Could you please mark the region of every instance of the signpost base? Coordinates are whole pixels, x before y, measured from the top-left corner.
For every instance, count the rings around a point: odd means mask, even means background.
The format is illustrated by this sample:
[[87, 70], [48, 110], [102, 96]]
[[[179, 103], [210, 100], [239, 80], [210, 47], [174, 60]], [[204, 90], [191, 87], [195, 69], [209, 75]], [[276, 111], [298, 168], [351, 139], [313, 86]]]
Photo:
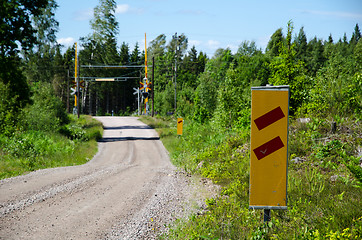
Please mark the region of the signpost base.
[[268, 209], [264, 209], [264, 223], [266, 223], [270, 221], [271, 220], [270, 211], [272, 210]]

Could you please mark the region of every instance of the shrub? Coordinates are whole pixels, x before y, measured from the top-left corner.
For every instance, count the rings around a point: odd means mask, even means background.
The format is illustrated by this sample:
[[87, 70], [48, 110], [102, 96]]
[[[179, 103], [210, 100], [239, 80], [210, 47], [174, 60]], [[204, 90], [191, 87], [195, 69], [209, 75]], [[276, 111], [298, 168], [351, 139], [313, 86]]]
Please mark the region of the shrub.
[[16, 127], [18, 108], [17, 110], [16, 105], [17, 97], [11, 97], [10, 90], [9, 86], [4, 84], [0, 78], [0, 132], [6, 135], [10, 135], [15, 131]]
[[22, 112], [21, 121], [21, 125], [24, 130], [29, 130], [54, 131], [58, 131], [62, 125], [69, 122], [69, 120], [62, 103], [60, 99], [54, 95], [53, 91], [50, 84], [42, 83], [34, 87], [34, 93], [32, 97], [33, 104], [27, 106]]

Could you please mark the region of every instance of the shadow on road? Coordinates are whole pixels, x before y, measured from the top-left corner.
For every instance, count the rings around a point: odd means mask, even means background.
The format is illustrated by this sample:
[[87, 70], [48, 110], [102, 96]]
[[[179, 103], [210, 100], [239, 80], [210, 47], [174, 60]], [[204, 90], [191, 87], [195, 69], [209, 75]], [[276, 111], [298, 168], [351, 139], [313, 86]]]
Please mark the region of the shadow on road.
[[130, 129], [140, 130], [143, 129], [152, 129], [151, 127], [147, 126], [116, 126], [114, 127], [105, 127], [102, 129], [107, 130], [115, 130]]
[[99, 142], [112, 142], [123, 141], [127, 141], [144, 140], [158, 140], [161, 138], [157, 137], [112, 137], [106, 138], [108, 137], [104, 138], [103, 138], [98, 141]]

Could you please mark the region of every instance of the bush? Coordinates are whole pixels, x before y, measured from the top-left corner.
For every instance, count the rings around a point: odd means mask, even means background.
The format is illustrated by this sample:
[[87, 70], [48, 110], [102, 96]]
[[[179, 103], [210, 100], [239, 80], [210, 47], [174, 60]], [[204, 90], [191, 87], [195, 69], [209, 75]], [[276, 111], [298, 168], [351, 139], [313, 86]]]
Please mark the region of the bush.
[[38, 169], [61, 166], [65, 166], [82, 164], [88, 161], [95, 154], [97, 147], [97, 140], [102, 137], [102, 124], [88, 116], [81, 116], [80, 120], [76, 116], [71, 116], [72, 123], [62, 126], [60, 132], [64, 131], [64, 135], [59, 134], [59, 132], [48, 132], [37, 130], [17, 131], [9, 136], [0, 134], [0, 179], [14, 176]]
[[99, 141], [102, 137], [102, 124], [93, 119], [89, 116], [82, 116], [78, 119], [73, 115], [71, 115], [70, 119], [70, 123], [62, 126], [59, 131], [61, 134], [72, 140], [79, 140], [84, 141], [95, 140]]
[[60, 141], [56, 137], [46, 133], [39, 131], [27, 131], [29, 132], [17, 133], [12, 137], [7, 139], [4, 145], [3, 150], [12, 155], [18, 157], [30, 157], [43, 156], [52, 154], [57, 153], [71, 153], [74, 149], [74, 144], [68, 140], [69, 141]]
[[34, 89], [34, 93], [32, 97], [33, 104], [26, 107], [22, 112], [21, 121], [21, 125], [24, 130], [36, 130], [47, 131], [51, 132], [54, 131], [58, 131], [62, 125], [68, 123], [69, 119], [66, 113], [62, 103], [60, 99], [54, 95], [51, 85], [46, 83], [42, 83], [35, 86]]
[[15, 106], [16, 106], [17, 97], [11, 97], [10, 94], [10, 90], [9, 86], [4, 84], [0, 78], [0, 132], [6, 135], [10, 135], [15, 131], [16, 127], [17, 116], [18, 110]]

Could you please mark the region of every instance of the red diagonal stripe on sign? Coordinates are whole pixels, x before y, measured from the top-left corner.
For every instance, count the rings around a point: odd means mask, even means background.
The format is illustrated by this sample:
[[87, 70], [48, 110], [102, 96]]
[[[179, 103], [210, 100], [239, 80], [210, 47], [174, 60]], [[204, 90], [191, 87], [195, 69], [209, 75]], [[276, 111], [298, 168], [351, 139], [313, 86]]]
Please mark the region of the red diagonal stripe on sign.
[[276, 108], [263, 115], [256, 119], [254, 121], [259, 130], [261, 130], [272, 124], [277, 121], [285, 117], [285, 116], [280, 106]]
[[280, 137], [278, 136], [271, 140], [258, 147], [253, 150], [258, 160], [260, 160], [265, 157], [280, 149], [284, 147], [284, 145]]

